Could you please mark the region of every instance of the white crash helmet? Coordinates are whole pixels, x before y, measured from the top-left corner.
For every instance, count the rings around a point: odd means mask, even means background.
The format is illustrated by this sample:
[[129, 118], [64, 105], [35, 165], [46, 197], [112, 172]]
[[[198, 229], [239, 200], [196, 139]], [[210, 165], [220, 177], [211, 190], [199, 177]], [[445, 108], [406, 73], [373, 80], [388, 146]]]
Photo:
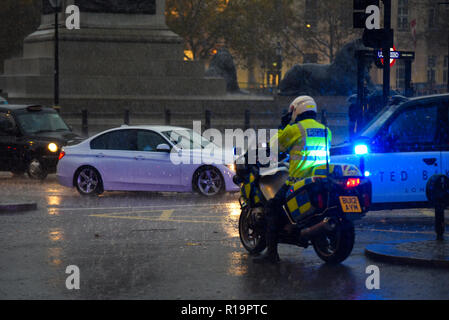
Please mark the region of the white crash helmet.
[[312, 97], [303, 95], [305, 96], [300, 96], [295, 99], [291, 104], [289, 110], [292, 114], [292, 119], [295, 120], [297, 116], [298, 116], [305, 112], [310, 111], [317, 113], [317, 105], [315, 101]]

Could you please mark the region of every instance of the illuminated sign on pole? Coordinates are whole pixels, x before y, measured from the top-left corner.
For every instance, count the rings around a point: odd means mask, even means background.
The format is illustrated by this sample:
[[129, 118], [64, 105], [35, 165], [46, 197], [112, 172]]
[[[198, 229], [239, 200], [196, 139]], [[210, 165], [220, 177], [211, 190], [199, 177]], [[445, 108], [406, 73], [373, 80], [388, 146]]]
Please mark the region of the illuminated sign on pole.
[[[390, 65], [391, 67], [395, 64], [396, 60], [401, 58], [401, 54], [398, 50], [397, 52], [395, 46], [392, 47], [394, 48], [390, 48]], [[382, 50], [378, 50], [377, 55], [377, 57], [381, 60], [382, 66], [383, 64], [383, 55]]]

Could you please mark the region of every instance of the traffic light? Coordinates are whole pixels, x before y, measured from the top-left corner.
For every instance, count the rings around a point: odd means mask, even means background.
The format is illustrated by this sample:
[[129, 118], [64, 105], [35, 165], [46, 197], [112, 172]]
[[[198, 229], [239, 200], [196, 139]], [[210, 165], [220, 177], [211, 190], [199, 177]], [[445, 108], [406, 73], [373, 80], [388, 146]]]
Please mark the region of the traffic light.
[[376, 57], [374, 61], [375, 64], [377, 68], [382, 69], [384, 68], [382, 60], [380, 58]]

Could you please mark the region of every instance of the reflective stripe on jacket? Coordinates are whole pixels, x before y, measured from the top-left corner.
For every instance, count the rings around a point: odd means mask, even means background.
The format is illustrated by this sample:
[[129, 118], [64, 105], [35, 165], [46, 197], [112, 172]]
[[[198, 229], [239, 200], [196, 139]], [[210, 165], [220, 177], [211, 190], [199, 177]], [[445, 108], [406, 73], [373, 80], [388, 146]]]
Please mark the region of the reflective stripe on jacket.
[[[325, 126], [313, 119], [307, 119], [291, 124], [278, 132], [277, 139], [280, 151], [289, 151], [290, 158], [289, 179], [287, 184], [291, 185], [294, 180], [305, 178], [311, 175], [313, 167], [325, 164], [326, 160]], [[331, 132], [328, 128], [328, 146], [327, 151], [329, 155], [330, 144], [332, 137]]]

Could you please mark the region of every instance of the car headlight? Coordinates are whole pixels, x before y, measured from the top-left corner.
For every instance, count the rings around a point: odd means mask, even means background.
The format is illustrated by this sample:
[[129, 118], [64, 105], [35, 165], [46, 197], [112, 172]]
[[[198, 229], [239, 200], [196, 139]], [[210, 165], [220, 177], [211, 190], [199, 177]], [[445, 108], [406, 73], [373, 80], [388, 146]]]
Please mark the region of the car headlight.
[[48, 150], [54, 153], [58, 151], [58, 146], [54, 143], [50, 143], [48, 146]]
[[236, 172], [236, 168], [235, 164], [227, 164], [226, 167], [233, 172]]

